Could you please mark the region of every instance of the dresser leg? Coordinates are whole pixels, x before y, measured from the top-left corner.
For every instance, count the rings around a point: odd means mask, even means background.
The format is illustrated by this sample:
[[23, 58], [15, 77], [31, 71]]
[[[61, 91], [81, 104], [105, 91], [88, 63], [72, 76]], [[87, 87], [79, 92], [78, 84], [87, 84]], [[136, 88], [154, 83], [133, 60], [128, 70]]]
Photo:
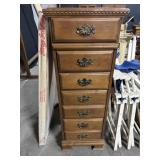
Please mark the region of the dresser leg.
[[103, 149], [103, 145], [104, 147], [103, 143], [102, 145], [95, 145], [91, 146], [92, 150]]

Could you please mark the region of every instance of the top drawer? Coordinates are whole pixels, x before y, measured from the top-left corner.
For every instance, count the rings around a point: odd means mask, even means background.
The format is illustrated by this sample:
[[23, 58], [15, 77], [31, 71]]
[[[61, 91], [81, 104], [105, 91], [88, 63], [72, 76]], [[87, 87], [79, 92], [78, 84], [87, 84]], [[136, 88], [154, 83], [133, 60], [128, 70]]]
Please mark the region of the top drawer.
[[113, 18], [109, 17], [111, 18], [56, 18], [52, 19], [52, 28], [53, 40], [56, 42], [94, 42], [98, 41], [105, 42], [117, 42], [118, 38], [119, 38], [120, 24], [120, 18]]

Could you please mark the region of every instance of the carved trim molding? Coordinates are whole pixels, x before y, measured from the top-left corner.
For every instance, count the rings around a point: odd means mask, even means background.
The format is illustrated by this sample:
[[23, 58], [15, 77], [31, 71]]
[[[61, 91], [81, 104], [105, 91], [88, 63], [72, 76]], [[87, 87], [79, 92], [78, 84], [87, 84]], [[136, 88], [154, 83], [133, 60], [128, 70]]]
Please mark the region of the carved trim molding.
[[48, 9], [44, 9], [43, 12], [46, 17], [57, 16], [124, 16], [128, 14], [129, 14], [130, 10], [127, 8], [93, 8], [95, 9], [91, 8], [84, 8], [86, 9], [78, 8], [71, 8], [73, 9], [69, 8], [50, 8]]

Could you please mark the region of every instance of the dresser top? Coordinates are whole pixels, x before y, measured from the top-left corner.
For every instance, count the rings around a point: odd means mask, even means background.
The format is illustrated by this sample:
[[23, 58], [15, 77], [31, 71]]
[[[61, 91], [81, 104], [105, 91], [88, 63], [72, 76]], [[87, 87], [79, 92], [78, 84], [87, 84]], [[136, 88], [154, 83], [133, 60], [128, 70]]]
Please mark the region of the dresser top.
[[124, 16], [126, 15], [131, 11], [127, 8], [113, 8], [107, 7], [109, 8], [105, 7], [106, 8], [101, 7], [103, 8], [53, 8], [43, 9], [43, 12], [46, 17], [59, 16]]

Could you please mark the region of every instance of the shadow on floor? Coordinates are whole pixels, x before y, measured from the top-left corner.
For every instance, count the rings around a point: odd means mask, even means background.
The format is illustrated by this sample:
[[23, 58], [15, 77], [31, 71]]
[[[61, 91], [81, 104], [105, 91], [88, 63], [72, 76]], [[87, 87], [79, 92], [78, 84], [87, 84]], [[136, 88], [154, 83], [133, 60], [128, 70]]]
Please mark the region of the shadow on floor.
[[36, 139], [37, 143], [39, 143], [38, 132], [38, 113], [37, 116], [35, 117], [37, 117], [34, 124], [33, 125], [33, 130], [34, 136]]
[[57, 103], [54, 107], [51, 118], [50, 129], [50, 130], [54, 130], [54, 128], [58, 125], [60, 125], [60, 121], [59, 110], [59, 106]]
[[[56, 127], [60, 126], [60, 118], [59, 114], [60, 116], [59, 110], [59, 106], [57, 103], [54, 107], [54, 108], [51, 118], [50, 129], [51, 133], [55, 134], [54, 131]], [[55, 135], [57, 145], [60, 146], [61, 146], [62, 132], [61, 131], [59, 132]]]
[[[58, 106], [60, 105], [56, 104], [54, 107], [51, 118], [51, 122], [49, 128], [50, 128], [50, 132], [54, 134], [54, 129], [58, 126], [60, 125], [59, 111], [59, 107]], [[38, 115], [37, 113], [35, 120], [35, 121], [33, 125], [33, 130], [34, 136], [36, 139], [37, 143], [39, 143], [38, 132]], [[60, 145], [61, 135], [60, 131], [57, 136], [56, 134], [56, 136], [57, 144]]]

